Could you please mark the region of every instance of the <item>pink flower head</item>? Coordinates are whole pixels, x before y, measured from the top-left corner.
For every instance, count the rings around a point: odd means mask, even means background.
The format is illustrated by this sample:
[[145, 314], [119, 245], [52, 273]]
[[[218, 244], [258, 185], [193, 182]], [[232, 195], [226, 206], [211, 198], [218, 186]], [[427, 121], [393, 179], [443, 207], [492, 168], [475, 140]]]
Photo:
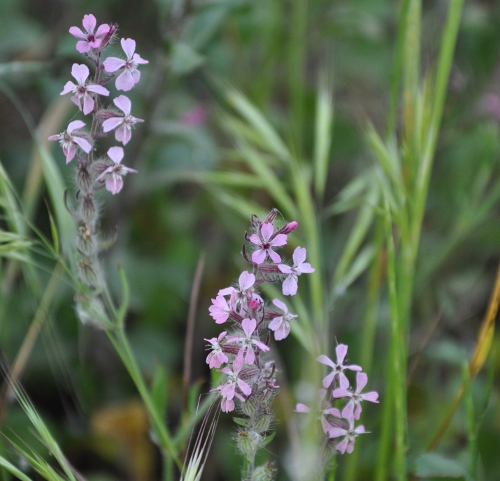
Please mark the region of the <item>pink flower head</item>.
[[70, 92], [74, 94], [71, 98], [72, 102], [86, 115], [93, 111], [95, 103], [92, 97], [92, 93], [108, 96], [110, 92], [102, 86], [93, 84], [85, 84], [90, 72], [88, 68], [85, 64], [78, 64], [74, 63], [72, 67], [72, 76], [77, 80], [78, 84], [68, 81], [60, 95], [64, 95]]
[[119, 90], [127, 91], [131, 90], [140, 79], [140, 73], [137, 69], [138, 64], [145, 64], [150, 63], [146, 60], [141, 58], [140, 55], [135, 53], [136, 43], [133, 39], [121, 39], [121, 45], [127, 57], [125, 60], [115, 57], [109, 57], [104, 60], [103, 64], [106, 71], [112, 73], [124, 67], [124, 71], [120, 74], [116, 80], [116, 88]]
[[123, 116], [117, 115], [105, 120], [102, 125], [103, 131], [106, 133], [116, 128], [115, 135], [115, 140], [122, 142], [124, 146], [128, 143], [131, 137], [131, 129], [133, 125], [144, 121], [144, 120], [136, 118], [130, 115], [131, 109], [131, 102], [129, 98], [123, 95], [121, 95], [113, 100], [114, 104], [125, 113]]
[[123, 148], [119, 147], [112, 147], [107, 151], [108, 157], [115, 163], [103, 171], [96, 179], [97, 182], [106, 176], [106, 189], [114, 195], [121, 191], [123, 185], [123, 181], [122, 177], [130, 173], [137, 173], [137, 171], [122, 165], [121, 164], [124, 154]]
[[207, 364], [209, 364], [210, 369], [214, 368], [218, 368], [224, 363], [228, 363], [228, 357], [224, 353], [220, 344], [228, 332], [224, 331], [216, 338], [208, 339], [204, 339], [211, 344], [212, 353], [211, 351], [206, 359]]
[[271, 223], [262, 223], [260, 227], [260, 235], [252, 234], [248, 240], [260, 248], [252, 253], [252, 261], [257, 264], [264, 263], [267, 254], [275, 264], [281, 262], [280, 256], [271, 249], [274, 247], [284, 246], [287, 242], [287, 236], [284, 234], [278, 234], [273, 237], [274, 227]]
[[347, 428], [334, 427], [330, 430], [329, 437], [333, 439], [339, 437], [344, 436], [343, 440], [338, 443], [335, 447], [341, 454], [348, 453], [352, 453], [354, 446], [356, 437], [360, 434], [368, 433], [365, 429], [363, 425], [358, 426], [354, 428], [354, 419], [348, 419], [349, 427]]
[[290, 321], [297, 317], [297, 315], [289, 313], [286, 305], [281, 300], [275, 299], [271, 302], [277, 307], [285, 313], [281, 316], [276, 316], [269, 324], [269, 329], [274, 330], [274, 335], [276, 341], [281, 340], [287, 337], [290, 331]]
[[361, 367], [357, 365], [348, 365], [344, 364], [345, 358], [347, 354], [348, 346], [340, 343], [336, 348], [337, 362], [334, 362], [325, 355], [320, 355], [317, 359], [320, 363], [324, 364], [332, 368], [332, 372], [323, 379], [323, 386], [326, 388], [330, 387], [336, 377], [339, 379], [339, 384], [341, 388], [345, 389], [349, 386], [349, 382], [343, 371], [347, 369], [355, 371], [362, 371]]
[[54, 141], [58, 140], [66, 157], [66, 163], [69, 163], [75, 156], [78, 147], [82, 149], [85, 153], [89, 153], [92, 148], [92, 146], [88, 140], [81, 134], [73, 131], [80, 129], [86, 125], [83, 121], [76, 120], [69, 123], [66, 131], [59, 134], [50, 136], [48, 140]]
[[69, 33], [75, 37], [83, 40], [77, 41], [76, 48], [79, 53], [85, 53], [92, 49], [98, 49], [101, 45], [102, 41], [101, 37], [105, 36], [110, 30], [110, 26], [106, 24], [103, 24], [98, 27], [97, 31], [94, 32], [97, 22], [95, 16], [91, 14], [84, 15], [82, 22], [85, 32], [84, 32], [78, 27], [74, 26], [69, 29]]
[[298, 246], [293, 253], [293, 259], [294, 263], [292, 267], [285, 264], [279, 264], [278, 267], [281, 272], [288, 275], [282, 286], [282, 291], [284, 295], [296, 295], [298, 284], [298, 276], [303, 273], [311, 273], [315, 271], [309, 263], [305, 262], [306, 256], [306, 249]]
[[229, 305], [232, 310], [237, 311], [240, 315], [245, 315], [250, 303], [254, 300], [262, 301], [261, 297], [254, 293], [252, 288], [255, 282], [255, 275], [246, 271], [244, 271], [239, 278], [239, 289], [237, 289], [230, 287], [219, 290], [218, 295], [223, 296], [230, 295]]
[[[330, 420], [331, 416], [340, 417], [340, 412], [337, 408], [333, 408], [325, 398], [327, 393], [327, 389], [320, 389], [318, 392], [318, 406], [316, 410], [315, 409], [315, 414], [320, 421], [324, 433], [328, 435], [334, 426]], [[312, 409], [302, 403], [298, 403], [295, 408], [295, 412], [302, 413], [310, 413]]]
[[342, 411], [342, 418], [358, 420], [362, 411], [361, 405], [361, 401], [366, 400], [371, 402], [378, 403], [378, 392], [373, 391], [363, 394], [361, 392], [366, 385], [368, 380], [367, 374], [362, 372], [356, 372], [356, 390], [354, 391], [342, 387], [334, 390], [333, 395], [334, 398], [341, 398], [350, 397], [349, 401]]
[[212, 299], [212, 304], [209, 308], [210, 316], [212, 316], [217, 324], [221, 324], [226, 322], [232, 311], [226, 300], [223, 296], [219, 295], [215, 298], [217, 299]]
[[233, 363], [233, 371], [228, 366], [219, 371], [226, 374], [227, 378], [225, 383], [211, 391], [220, 391], [222, 396], [221, 408], [225, 413], [234, 410], [234, 404], [233, 399], [235, 397], [244, 403], [245, 399], [244, 396], [249, 396], [252, 391], [250, 386], [244, 381], [239, 378], [239, 373], [244, 362], [239, 354]]
[[269, 347], [267, 346], [259, 340], [253, 337], [257, 324], [255, 319], [244, 318], [241, 325], [246, 337], [232, 337], [227, 339], [227, 343], [241, 343], [241, 347], [238, 356], [241, 354], [244, 359], [245, 364], [251, 365], [254, 364], [255, 358], [254, 345], [262, 351], [269, 351]]

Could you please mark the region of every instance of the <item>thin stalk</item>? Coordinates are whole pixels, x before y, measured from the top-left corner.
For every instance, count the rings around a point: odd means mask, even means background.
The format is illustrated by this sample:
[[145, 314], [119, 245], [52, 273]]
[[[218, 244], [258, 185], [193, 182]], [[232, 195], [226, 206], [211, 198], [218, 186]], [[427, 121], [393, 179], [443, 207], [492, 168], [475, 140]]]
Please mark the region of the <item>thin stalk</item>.
[[289, 92], [291, 107], [291, 112], [292, 126], [291, 130], [296, 153], [299, 159], [302, 155], [303, 138], [302, 140], [303, 129], [305, 92], [304, 78], [306, 51], [307, 18], [308, 4], [308, 0], [292, 0], [290, 26], [289, 30], [290, 36], [288, 43], [288, 68]]
[[[384, 233], [382, 221], [378, 220], [375, 225], [374, 242], [377, 252], [371, 265], [369, 275], [367, 297], [362, 334], [362, 340], [360, 364], [365, 372], [370, 375], [372, 365], [378, 306], [380, 293], [383, 259], [383, 237]], [[359, 464], [359, 458], [361, 449], [355, 449], [346, 462], [344, 477], [344, 481], [353, 481], [359, 478], [357, 474]], [[363, 440], [358, 438], [357, 443]]]
[[182, 464], [178, 456], [178, 454], [160, 414], [159, 414], [143, 379], [125, 333], [124, 329], [117, 329], [114, 331], [106, 331], [107, 335], [120, 357], [136, 387], [140, 395], [149, 414], [150, 419], [153, 425], [155, 433], [158, 437], [158, 443], [164, 454], [168, 453], [175, 462], [180, 470], [182, 468]]

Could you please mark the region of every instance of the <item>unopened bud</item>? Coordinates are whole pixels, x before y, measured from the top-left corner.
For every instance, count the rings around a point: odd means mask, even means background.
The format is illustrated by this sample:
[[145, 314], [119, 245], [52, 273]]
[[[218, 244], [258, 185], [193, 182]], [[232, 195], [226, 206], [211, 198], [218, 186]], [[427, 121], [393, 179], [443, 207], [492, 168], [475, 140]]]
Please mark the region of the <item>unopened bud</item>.
[[80, 190], [85, 193], [89, 192], [91, 189], [92, 184], [92, 180], [90, 175], [85, 165], [80, 165], [78, 170], [77, 173], [77, 184]]
[[252, 475], [251, 481], [272, 481], [276, 474], [276, 468], [274, 462], [269, 462], [262, 466], [257, 467], [254, 471]]
[[292, 221], [285, 225], [279, 232], [284, 234], [288, 234], [294, 230], [298, 227], [298, 222], [296, 221]]
[[239, 449], [243, 454], [248, 455], [254, 454], [260, 446], [263, 439], [261, 435], [252, 430], [248, 431], [239, 430], [237, 434], [237, 445]]
[[273, 209], [267, 216], [264, 222], [267, 223], [272, 223], [276, 217], [278, 212], [278, 210], [277, 209]]

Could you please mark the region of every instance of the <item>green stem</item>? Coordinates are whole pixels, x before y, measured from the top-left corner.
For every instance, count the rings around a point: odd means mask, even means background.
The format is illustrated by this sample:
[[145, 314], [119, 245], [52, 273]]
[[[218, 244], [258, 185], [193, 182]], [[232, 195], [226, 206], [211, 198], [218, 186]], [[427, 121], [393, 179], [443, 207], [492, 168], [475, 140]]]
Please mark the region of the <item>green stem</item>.
[[[117, 329], [113, 331], [106, 331], [109, 338], [120, 357], [136, 387], [142, 399], [147, 410], [156, 435], [158, 438], [158, 444], [162, 451], [165, 459], [167, 452], [181, 470], [182, 464], [179, 458], [177, 451], [165, 426], [162, 417], [158, 411], [146, 386], [143, 379], [125, 333], [124, 329]], [[167, 463], [168, 458], [164, 461]]]

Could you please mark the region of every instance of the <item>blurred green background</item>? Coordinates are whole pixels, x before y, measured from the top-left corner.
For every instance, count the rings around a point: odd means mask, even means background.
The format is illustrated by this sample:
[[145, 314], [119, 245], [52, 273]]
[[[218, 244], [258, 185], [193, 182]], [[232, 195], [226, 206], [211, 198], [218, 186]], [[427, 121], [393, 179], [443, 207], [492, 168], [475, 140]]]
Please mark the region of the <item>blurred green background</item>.
[[[334, 271], [356, 214], [334, 213], [329, 208], [349, 181], [373, 165], [364, 137], [367, 118], [382, 132], [386, 120], [399, 2], [384, 0], [312, 0], [292, 9], [293, 0], [146, 0], [0, 0], [0, 159], [19, 193], [30, 200], [32, 224], [50, 238], [48, 189], [36, 177], [35, 131], [41, 140], [64, 129], [77, 110], [58, 94], [70, 77], [71, 64], [82, 62], [68, 27], [81, 24], [83, 14], [94, 13], [99, 23], [119, 23], [119, 35], [137, 40], [137, 52], [150, 63], [141, 68], [141, 81], [131, 94], [134, 115], [146, 121], [135, 129], [123, 163], [140, 173], [126, 178], [124, 191], [113, 197], [103, 191], [101, 234], [110, 239], [116, 226], [118, 240], [102, 254], [111, 284], [119, 294], [117, 263], [124, 265], [131, 288], [131, 307], [127, 320], [129, 337], [146, 377], [151, 379], [158, 363], [168, 370], [168, 424], [173, 427], [180, 423], [181, 405], [185, 402], [182, 378], [187, 314], [196, 265], [203, 255], [205, 262], [196, 314], [190, 382], [206, 393], [210, 387], [204, 340], [221, 332], [208, 315], [209, 300], [236, 278], [245, 266], [239, 254], [249, 222], [237, 200], [246, 199], [258, 206], [260, 216], [275, 206], [268, 191], [255, 184], [224, 185], [209, 181], [207, 174], [221, 172], [247, 173], [247, 167], [235, 157], [234, 142], [224, 121], [227, 105], [217, 86], [230, 85], [244, 93], [268, 118], [299, 157], [308, 158], [313, 150], [315, 105], [319, 74], [327, 75], [334, 88], [335, 117], [326, 192], [315, 208], [322, 227], [325, 271]], [[495, 278], [500, 249], [498, 158], [500, 150], [500, 2], [472, 0], [465, 4], [427, 205], [415, 285], [409, 363], [412, 369], [408, 393], [411, 446], [424, 446], [462, 381], [461, 364], [470, 357]], [[134, 388], [104, 334], [78, 322], [73, 308], [73, 287], [62, 281], [21, 380], [24, 387], [56, 435], [72, 464], [89, 479], [146, 481], [159, 478], [159, 457], [147, 438], [147, 425]], [[3, 362], [12, 364], [40, 302], [17, 274], [9, 278], [2, 260], [0, 346]], [[351, 362], [357, 363], [360, 354], [367, 276], [362, 275], [334, 299], [332, 340], [349, 343]], [[473, 382], [482, 419], [478, 436], [484, 480], [500, 480], [497, 450], [500, 440], [499, 383], [493, 383], [488, 410], [483, 405], [490, 385], [486, 373]], [[223, 414], [204, 479], [231, 480], [239, 477], [239, 460], [233, 445], [231, 416]], [[447, 6], [444, 0], [423, 1], [422, 39], [422, 71], [434, 63]], [[292, 336], [279, 345], [286, 400], [299, 401], [300, 344]], [[383, 299], [378, 309], [375, 359], [369, 385], [384, 395], [382, 353], [387, 344], [388, 303]], [[287, 464], [286, 402], [277, 400], [276, 440], [269, 446], [269, 458], [277, 460], [281, 479], [288, 479]], [[380, 414], [370, 405], [363, 421], [372, 439], [363, 440], [359, 479], [371, 479]], [[441, 449], [452, 458], [459, 457], [465, 442], [463, 409], [459, 409]], [[5, 430], [24, 437], [29, 429], [19, 407], [4, 403], [2, 413]], [[58, 145], [49, 146], [70, 189], [74, 186], [72, 165], [66, 166]], [[40, 276], [48, 281], [53, 259], [37, 256]], [[498, 374], [498, 359], [491, 369]]]

